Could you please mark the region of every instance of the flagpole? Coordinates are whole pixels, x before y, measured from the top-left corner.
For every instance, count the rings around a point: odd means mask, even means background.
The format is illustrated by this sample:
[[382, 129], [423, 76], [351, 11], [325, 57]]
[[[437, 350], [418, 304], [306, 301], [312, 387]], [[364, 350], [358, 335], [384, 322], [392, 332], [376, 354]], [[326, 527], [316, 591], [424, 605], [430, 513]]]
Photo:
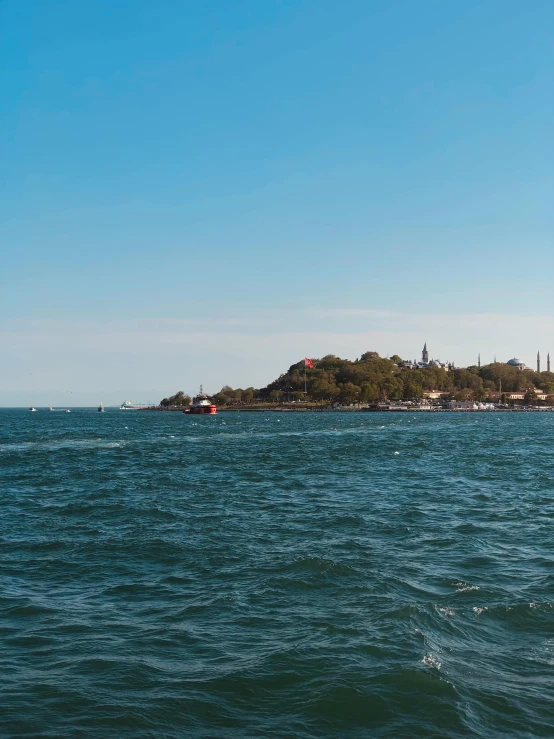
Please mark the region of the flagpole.
[[307, 393], [307, 369], [308, 365], [311, 369], [313, 366], [313, 362], [309, 359], [305, 357], [304, 360], [304, 394], [306, 397]]

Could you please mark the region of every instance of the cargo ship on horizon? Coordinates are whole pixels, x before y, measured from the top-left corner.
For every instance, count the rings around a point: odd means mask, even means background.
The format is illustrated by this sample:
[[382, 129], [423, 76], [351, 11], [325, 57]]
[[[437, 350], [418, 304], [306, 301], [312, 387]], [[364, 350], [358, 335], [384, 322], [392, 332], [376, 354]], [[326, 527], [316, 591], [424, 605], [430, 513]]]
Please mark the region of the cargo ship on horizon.
[[132, 403], [128, 400], [126, 400], [120, 405], [119, 410], [140, 410], [148, 407], [149, 406], [143, 405], [136, 405]]

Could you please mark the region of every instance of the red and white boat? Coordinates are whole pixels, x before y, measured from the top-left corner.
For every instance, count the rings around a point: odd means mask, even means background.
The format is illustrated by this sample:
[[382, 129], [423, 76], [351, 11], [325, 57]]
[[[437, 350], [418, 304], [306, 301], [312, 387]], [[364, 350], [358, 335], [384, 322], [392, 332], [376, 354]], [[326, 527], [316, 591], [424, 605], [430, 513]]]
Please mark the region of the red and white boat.
[[207, 414], [211, 415], [216, 414], [216, 405], [210, 401], [209, 397], [203, 392], [203, 388], [201, 384], [199, 394], [194, 397], [190, 409], [185, 410], [184, 413], [189, 414]]

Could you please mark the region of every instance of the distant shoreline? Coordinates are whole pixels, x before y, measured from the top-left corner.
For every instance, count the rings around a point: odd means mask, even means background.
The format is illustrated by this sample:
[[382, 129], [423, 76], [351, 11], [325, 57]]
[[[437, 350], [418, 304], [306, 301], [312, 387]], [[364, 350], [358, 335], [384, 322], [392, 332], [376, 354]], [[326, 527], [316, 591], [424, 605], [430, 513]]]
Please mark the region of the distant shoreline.
[[[275, 407], [267, 406], [235, 406], [218, 408], [216, 413], [239, 412], [304, 413], [319, 413], [323, 412], [344, 413], [466, 413], [509, 413], [516, 412], [520, 413], [537, 412], [545, 413], [554, 411], [554, 408], [550, 406], [525, 408], [516, 406], [508, 408], [489, 408], [485, 409], [473, 408], [446, 408], [439, 406], [415, 407], [335, 407], [325, 406], [295, 407], [279, 406]], [[176, 412], [183, 413], [183, 409], [177, 408], [150, 407], [138, 409], [142, 411]]]

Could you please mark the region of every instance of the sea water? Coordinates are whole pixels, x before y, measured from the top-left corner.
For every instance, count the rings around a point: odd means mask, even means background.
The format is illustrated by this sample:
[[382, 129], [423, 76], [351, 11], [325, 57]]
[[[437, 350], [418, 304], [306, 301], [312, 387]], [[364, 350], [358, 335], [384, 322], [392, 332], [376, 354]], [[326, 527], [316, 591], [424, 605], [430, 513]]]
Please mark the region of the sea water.
[[553, 737], [554, 727], [554, 413], [385, 414], [381, 413], [225, 413], [201, 418], [171, 413], [74, 410], [71, 414], [40, 411], [0, 410], [0, 595], [0, 737], [248, 739], [258, 737], [305, 739], [348, 737]]

